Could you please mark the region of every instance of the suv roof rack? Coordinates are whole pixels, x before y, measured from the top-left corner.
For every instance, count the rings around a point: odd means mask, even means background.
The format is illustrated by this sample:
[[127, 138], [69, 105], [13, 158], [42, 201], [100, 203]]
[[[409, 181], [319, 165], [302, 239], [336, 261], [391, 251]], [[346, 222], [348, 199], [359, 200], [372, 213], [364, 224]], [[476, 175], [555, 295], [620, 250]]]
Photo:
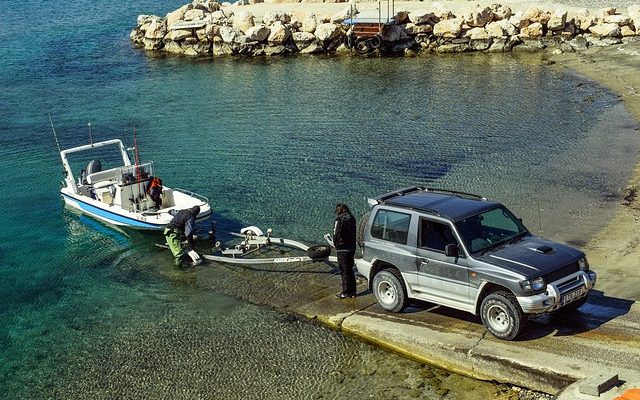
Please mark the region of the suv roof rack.
[[369, 203], [371, 206], [373, 205], [382, 203], [389, 199], [400, 196], [422, 191], [427, 192], [431, 192], [449, 194], [454, 195], [458, 197], [462, 197], [487, 201], [485, 197], [478, 195], [470, 193], [445, 189], [436, 188], [421, 186], [410, 186], [384, 194], [380, 196], [373, 199], [369, 199]]
[[460, 197], [464, 197], [468, 198], [481, 200], [483, 201], [487, 201], [487, 198], [484, 197], [476, 194], [466, 192], [450, 190], [446, 189], [434, 188], [425, 188], [425, 192], [426, 191], [441, 193], [447, 193], [455, 195]]

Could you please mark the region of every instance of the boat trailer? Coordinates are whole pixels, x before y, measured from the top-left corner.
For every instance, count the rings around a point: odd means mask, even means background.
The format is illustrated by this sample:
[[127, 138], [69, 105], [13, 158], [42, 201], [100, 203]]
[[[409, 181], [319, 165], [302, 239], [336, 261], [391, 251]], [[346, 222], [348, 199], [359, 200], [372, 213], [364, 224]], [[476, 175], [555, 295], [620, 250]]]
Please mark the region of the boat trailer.
[[[331, 247], [329, 244], [325, 245], [316, 245], [310, 246], [295, 240], [283, 238], [271, 237], [273, 229], [268, 229], [266, 235], [259, 228], [252, 226], [241, 229], [240, 233], [230, 232], [231, 235], [243, 239], [240, 243], [232, 247], [224, 247], [218, 240], [216, 242], [215, 229], [212, 225], [212, 229], [207, 236], [198, 236], [198, 240], [210, 241], [213, 245], [213, 254], [202, 254], [201, 257], [207, 260], [224, 263], [240, 265], [267, 264], [276, 264], [300, 262], [319, 261], [337, 262], [337, 256], [331, 256]], [[295, 256], [264, 258], [254, 257], [246, 257], [273, 246], [277, 246], [294, 248], [306, 252], [306, 256]], [[168, 249], [168, 246], [161, 244], [156, 244], [157, 247]]]

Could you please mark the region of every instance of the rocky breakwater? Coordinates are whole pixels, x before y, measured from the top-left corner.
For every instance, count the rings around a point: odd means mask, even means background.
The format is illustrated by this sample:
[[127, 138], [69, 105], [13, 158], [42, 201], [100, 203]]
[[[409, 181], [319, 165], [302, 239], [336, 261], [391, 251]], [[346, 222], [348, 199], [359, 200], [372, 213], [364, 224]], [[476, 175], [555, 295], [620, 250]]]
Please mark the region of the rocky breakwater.
[[[130, 37], [134, 44], [147, 50], [193, 56], [249, 55], [256, 56], [301, 53], [328, 53], [354, 50], [359, 53], [416, 54], [422, 52], [448, 53], [473, 51], [496, 52], [519, 51], [535, 51], [548, 48], [556, 52], [570, 52], [585, 49], [590, 46], [606, 46], [640, 39], [640, 5], [634, 5], [621, 12], [614, 8], [606, 8], [593, 12], [583, 9], [565, 10], [561, 9], [547, 10], [533, 6], [524, 11], [513, 12], [511, 8], [497, 4], [485, 7], [476, 5], [456, 14], [440, 3], [434, 3], [429, 10], [398, 11], [376, 34], [363, 34], [359, 28], [358, 11], [352, 4], [332, 16], [319, 16], [313, 13], [301, 11], [289, 12], [267, 12], [259, 19], [248, 10], [234, 12], [213, 0], [195, 0], [164, 16], [140, 15]], [[356, 25], [344, 24], [352, 18]]]

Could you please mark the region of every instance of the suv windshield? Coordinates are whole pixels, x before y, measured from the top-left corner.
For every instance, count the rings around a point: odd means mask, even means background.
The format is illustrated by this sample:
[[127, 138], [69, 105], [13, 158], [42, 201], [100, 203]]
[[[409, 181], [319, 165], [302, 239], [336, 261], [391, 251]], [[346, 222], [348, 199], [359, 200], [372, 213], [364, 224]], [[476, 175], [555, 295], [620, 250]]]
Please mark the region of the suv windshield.
[[509, 210], [502, 206], [498, 207], [456, 222], [457, 229], [470, 252], [472, 253], [484, 251], [490, 248], [520, 237], [528, 232], [524, 226]]

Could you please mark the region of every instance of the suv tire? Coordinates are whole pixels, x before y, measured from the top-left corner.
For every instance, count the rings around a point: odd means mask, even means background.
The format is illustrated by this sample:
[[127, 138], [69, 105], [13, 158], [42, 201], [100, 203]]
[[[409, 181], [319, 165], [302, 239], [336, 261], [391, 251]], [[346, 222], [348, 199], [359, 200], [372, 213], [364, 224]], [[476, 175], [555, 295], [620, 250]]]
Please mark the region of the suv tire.
[[402, 276], [401, 276], [400, 272], [394, 269], [386, 269], [379, 272], [374, 276], [372, 288], [377, 301], [382, 307], [384, 309], [391, 312], [401, 312], [408, 305], [408, 299]]
[[357, 228], [356, 235], [356, 240], [358, 245], [362, 248], [364, 247], [365, 236], [365, 232], [370, 216], [370, 212], [366, 212], [360, 219], [360, 222]]
[[496, 337], [505, 340], [511, 340], [518, 336], [522, 329], [525, 322], [525, 318], [523, 313], [513, 294], [503, 291], [498, 291], [489, 294], [483, 299], [480, 312], [482, 321], [485, 327]]

